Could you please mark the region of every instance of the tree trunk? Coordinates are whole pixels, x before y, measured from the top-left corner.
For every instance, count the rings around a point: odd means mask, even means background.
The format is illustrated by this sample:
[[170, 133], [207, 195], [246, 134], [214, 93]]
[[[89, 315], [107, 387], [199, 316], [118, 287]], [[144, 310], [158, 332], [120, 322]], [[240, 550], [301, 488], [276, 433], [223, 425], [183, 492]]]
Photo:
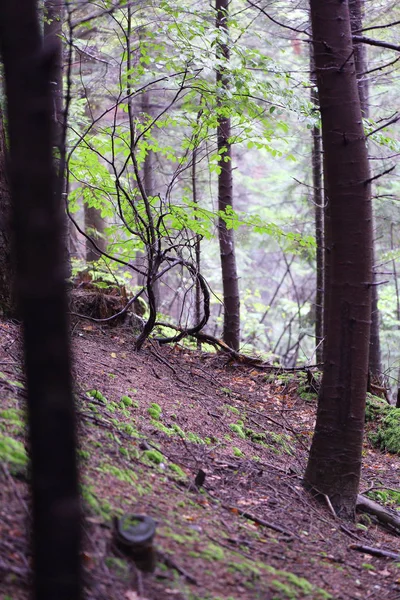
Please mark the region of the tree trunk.
[[[371, 291], [372, 296], [371, 305], [371, 324], [369, 354], [369, 370], [372, 376], [380, 377], [382, 372], [379, 329], [378, 288], [374, 284]], [[366, 45], [360, 43], [354, 45], [354, 54], [359, 94], [362, 114], [365, 119], [369, 116], [369, 88], [366, 73], [368, 69]], [[350, 11], [352, 32], [356, 35], [361, 35], [363, 16], [363, 0], [349, 0], [349, 7]], [[376, 278], [375, 273], [373, 271], [373, 281], [375, 284]], [[372, 259], [374, 265], [374, 253]]]
[[[99, 210], [94, 207], [89, 207], [85, 202], [84, 207], [84, 212], [85, 232], [95, 243], [99, 250], [106, 251], [106, 244], [104, 236], [104, 221]], [[102, 254], [95, 248], [90, 239], [86, 239], [86, 262], [88, 263], [98, 261]]]
[[[145, 192], [147, 196], [154, 196], [156, 188], [154, 162], [154, 154], [152, 150], [147, 150], [143, 165], [143, 184]], [[146, 121], [150, 116], [151, 118], [153, 113], [150, 100], [150, 92], [147, 90], [142, 93], [141, 100], [141, 110]], [[152, 286], [157, 310], [159, 310], [160, 302], [160, 280], [154, 280]]]
[[[316, 286], [315, 309], [315, 333], [316, 359], [317, 363], [322, 363], [323, 359], [323, 328], [324, 264], [324, 221], [323, 188], [322, 153], [321, 134], [319, 126], [314, 126], [312, 130], [312, 177], [315, 227], [316, 247]], [[315, 68], [313, 56], [313, 49], [310, 45], [310, 62], [311, 80], [315, 82]], [[311, 89], [311, 101], [317, 110], [318, 107], [318, 95], [314, 87]]]
[[328, 495], [334, 508], [339, 515], [348, 518], [354, 518], [360, 475], [368, 364], [368, 345], [370, 326], [372, 269], [372, 215], [370, 195], [370, 177], [366, 142], [362, 124], [360, 101], [358, 93], [348, 4], [339, 0], [311, 0], [311, 11], [314, 51], [321, 116], [326, 188], [330, 205], [331, 239], [331, 270], [329, 288], [329, 320], [327, 324], [326, 359], [318, 402], [317, 420], [304, 482], [318, 492]]
[[75, 448], [75, 422], [70, 370], [66, 285], [63, 266], [64, 254], [61, 239], [63, 228], [63, 213], [55, 179], [52, 152], [53, 139], [51, 82], [53, 78], [54, 54], [42, 41], [35, 0], [20, 0], [16, 2], [0, 2], [0, 47], [5, 73], [10, 150], [10, 178], [12, 197], [16, 255], [16, 290], [24, 327], [24, 341], [31, 462], [32, 469], [34, 598], [38, 600], [79, 600], [82, 596], [80, 556], [81, 533], [78, 484]]
[[[52, 98], [53, 143], [57, 176], [57, 195], [64, 206], [66, 195], [65, 168], [65, 144], [63, 126], [64, 119], [63, 110], [63, 52], [62, 29], [64, 14], [64, 0], [44, 0], [44, 18], [43, 33], [45, 42], [52, 50], [54, 54], [54, 61], [51, 84]], [[70, 225], [68, 217], [64, 218], [63, 237], [65, 257], [66, 277], [71, 276], [70, 250], [73, 244], [70, 238]]]
[[0, 108], [0, 315], [10, 318], [16, 315], [16, 309], [14, 300], [12, 258], [11, 239], [11, 200], [8, 177], [8, 157], [3, 115]]
[[[233, 349], [238, 350], [240, 345], [240, 302], [233, 229], [228, 229], [223, 218], [219, 217], [218, 228], [221, 262], [223, 290], [224, 310], [223, 339]], [[232, 184], [231, 125], [230, 118], [220, 115], [218, 120], [217, 135], [218, 152], [220, 157], [220, 172], [218, 176], [218, 210], [224, 212], [232, 206]], [[216, 25], [219, 30], [220, 38], [217, 47], [217, 72], [216, 79], [217, 83], [218, 107], [223, 107], [224, 92], [228, 91], [229, 83], [223, 63], [229, 62], [228, 29], [228, 14], [229, 0], [216, 0]]]

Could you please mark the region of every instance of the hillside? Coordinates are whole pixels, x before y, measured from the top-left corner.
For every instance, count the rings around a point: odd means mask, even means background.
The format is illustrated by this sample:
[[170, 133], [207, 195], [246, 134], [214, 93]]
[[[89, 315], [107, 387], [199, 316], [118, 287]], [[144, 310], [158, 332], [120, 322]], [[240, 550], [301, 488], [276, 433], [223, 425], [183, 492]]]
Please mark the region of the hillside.
[[[366, 599], [400, 599], [400, 562], [355, 551], [356, 544], [398, 552], [398, 538], [365, 515], [359, 515], [357, 524], [344, 523], [334, 518], [328, 507], [304, 490], [301, 482], [314, 423], [315, 398], [298, 394], [299, 376], [267, 372], [237, 364], [229, 364], [224, 356], [148, 343], [140, 353], [134, 353], [132, 336], [127, 328], [105, 329], [79, 323], [73, 329], [74, 375], [79, 413], [80, 460], [85, 511], [84, 560], [87, 599], [207, 600]], [[0, 458], [2, 466], [0, 473], [0, 600], [25, 600], [29, 595], [30, 562], [27, 538], [29, 504], [24, 433], [24, 393], [20, 359], [19, 326], [5, 322], [0, 323]], [[139, 574], [132, 561], [116, 548], [112, 541], [112, 516], [142, 512], [157, 520], [156, 548], [158, 561], [154, 574]], [[376, 451], [365, 441], [362, 490], [374, 487], [397, 488], [400, 466], [399, 457]], [[200, 469], [206, 474], [203, 486], [194, 484], [202, 479]]]

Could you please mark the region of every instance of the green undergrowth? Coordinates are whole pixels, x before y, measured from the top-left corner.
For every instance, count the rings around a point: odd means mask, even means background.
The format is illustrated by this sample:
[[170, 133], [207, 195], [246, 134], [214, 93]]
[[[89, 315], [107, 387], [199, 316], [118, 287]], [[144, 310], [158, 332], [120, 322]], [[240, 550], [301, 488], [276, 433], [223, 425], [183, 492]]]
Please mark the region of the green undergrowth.
[[241, 439], [250, 441], [261, 446], [268, 448], [277, 454], [286, 454], [293, 455], [294, 451], [289, 442], [293, 439], [287, 434], [279, 434], [275, 432], [267, 430], [260, 432], [256, 431], [253, 429], [245, 426], [243, 420], [239, 420], [235, 423], [230, 423], [229, 428], [234, 434]]
[[381, 504], [400, 510], [400, 490], [390, 489], [377, 489], [366, 493], [367, 496], [373, 500]]
[[383, 451], [389, 452], [395, 454], [400, 454], [400, 409], [389, 405], [375, 396], [367, 394], [366, 411], [367, 437], [374, 447], [378, 448]]
[[7, 465], [11, 474], [18, 475], [24, 472], [28, 464], [28, 457], [25, 449], [22, 443], [9, 436], [4, 435], [0, 433], [0, 461]]

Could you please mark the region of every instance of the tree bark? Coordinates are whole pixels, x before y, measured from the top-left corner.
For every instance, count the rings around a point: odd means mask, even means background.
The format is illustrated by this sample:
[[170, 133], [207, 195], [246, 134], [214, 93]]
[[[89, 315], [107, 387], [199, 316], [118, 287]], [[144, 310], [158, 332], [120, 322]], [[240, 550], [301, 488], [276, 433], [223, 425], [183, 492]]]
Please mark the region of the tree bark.
[[[103, 233], [104, 233], [104, 221], [99, 210], [94, 207], [89, 207], [85, 202], [84, 207], [84, 213], [85, 233], [95, 242], [97, 247], [102, 251], [106, 251], [106, 245]], [[85, 246], [86, 248], [86, 262], [88, 263], [98, 261], [102, 254], [95, 248], [90, 239], [86, 238]]]
[[[57, 176], [57, 188], [56, 192], [63, 204], [65, 200], [66, 185], [64, 168], [65, 164], [65, 144], [63, 128], [63, 52], [62, 29], [64, 14], [64, 0], [44, 0], [44, 19], [43, 32], [45, 43], [52, 48], [54, 55], [54, 61], [51, 84], [52, 98], [53, 143]], [[70, 251], [73, 244], [70, 238], [70, 232], [69, 221], [66, 214], [63, 226], [63, 235], [65, 258], [66, 276], [69, 277], [71, 273], [70, 256]]]
[[[371, 325], [369, 351], [369, 370], [372, 376], [380, 377], [382, 372], [379, 327], [380, 322], [378, 304], [378, 287], [373, 284], [371, 292], [372, 296], [371, 305]], [[365, 44], [359, 43], [354, 45], [354, 54], [358, 86], [362, 115], [366, 119], [369, 115], [369, 87], [366, 73], [368, 69], [367, 56], [367, 48]], [[360, 35], [363, 19], [363, 0], [349, 0], [349, 5], [352, 31], [354, 35]], [[373, 271], [373, 281], [375, 284], [376, 278], [375, 273]], [[373, 245], [373, 265], [375, 262], [374, 258], [375, 254]]]
[[37, 600], [79, 600], [82, 596], [80, 557], [81, 530], [76, 456], [74, 407], [71, 382], [67, 313], [67, 299], [63, 265], [65, 260], [62, 243], [63, 215], [53, 164], [52, 94], [51, 87], [55, 57], [54, 47], [42, 43], [35, 0], [20, 0], [16, 2], [0, 2], [0, 46], [5, 72], [10, 149], [10, 171], [16, 256], [16, 290], [24, 327], [25, 366], [27, 379], [28, 415], [32, 472], [34, 596]]
[[12, 259], [11, 205], [11, 199], [8, 176], [8, 156], [3, 114], [0, 108], [0, 313], [3, 317], [10, 318], [16, 315], [16, 308], [14, 299]]
[[[316, 246], [316, 286], [315, 309], [315, 333], [316, 359], [317, 363], [322, 363], [323, 359], [323, 342], [324, 334], [323, 330], [324, 292], [324, 210], [322, 154], [321, 133], [319, 126], [315, 125], [312, 130], [312, 178], [315, 228]], [[313, 56], [313, 49], [310, 45], [310, 62], [311, 80], [315, 82], [315, 68]], [[314, 87], [311, 89], [311, 101], [317, 110], [318, 107], [318, 95]]]
[[[219, 217], [218, 228], [223, 288], [224, 312], [223, 341], [235, 350], [239, 350], [240, 342], [240, 302], [233, 229], [228, 229], [223, 218]], [[218, 120], [217, 133], [217, 143], [220, 160], [220, 172], [218, 176], [218, 210], [224, 212], [232, 206], [232, 174], [231, 133], [231, 118], [220, 115]], [[222, 109], [224, 102], [223, 98], [229, 87], [229, 82], [224, 65], [229, 62], [229, 48], [227, 39], [229, 34], [228, 23], [228, 14], [229, 0], [216, 0], [216, 26], [219, 30], [220, 38], [217, 47], [217, 71], [216, 75], [218, 102], [218, 108]]]
[[370, 193], [370, 177], [366, 142], [362, 124], [360, 101], [358, 93], [348, 4], [339, 0], [310, 0], [314, 51], [322, 127], [322, 135], [325, 158], [325, 181], [330, 207], [331, 237], [331, 270], [329, 288], [329, 319], [327, 325], [326, 359], [318, 402], [317, 421], [304, 480], [306, 485], [328, 496], [338, 515], [348, 518], [354, 518], [360, 475], [368, 364], [368, 346], [370, 327], [372, 269], [372, 215]]

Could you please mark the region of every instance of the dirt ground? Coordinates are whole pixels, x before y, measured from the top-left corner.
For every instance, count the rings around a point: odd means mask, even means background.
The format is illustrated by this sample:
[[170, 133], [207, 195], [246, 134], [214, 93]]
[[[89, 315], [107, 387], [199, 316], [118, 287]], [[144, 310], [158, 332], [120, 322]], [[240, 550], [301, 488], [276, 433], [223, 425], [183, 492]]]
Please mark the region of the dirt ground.
[[[300, 377], [231, 363], [219, 354], [189, 350], [180, 346], [162, 347], [150, 341], [139, 354], [134, 351], [132, 334], [124, 326], [108, 329], [77, 322], [73, 328], [74, 376], [79, 422], [79, 451], [85, 520], [83, 561], [85, 572], [85, 592], [88, 599], [206, 600], [361, 599], [400, 600], [400, 562], [357, 551], [353, 546], [360, 545], [399, 552], [399, 537], [384, 529], [371, 516], [359, 515], [357, 524], [337, 520], [327, 505], [312, 497], [301, 485], [313, 429], [316, 405], [315, 398], [299, 396]], [[19, 461], [15, 451], [2, 449], [0, 437], [0, 600], [24, 600], [28, 598], [31, 573], [27, 531], [30, 518], [28, 482], [14, 466]], [[20, 327], [0, 321], [0, 433], [25, 444], [24, 406], [25, 396], [20, 358]], [[143, 573], [113, 544], [111, 519], [122, 514], [147, 514], [157, 521], [155, 547], [157, 564], [154, 573]], [[374, 487], [398, 488], [400, 462], [398, 456], [379, 453], [365, 440], [361, 491]], [[195, 485], [201, 479], [200, 470], [205, 473], [204, 485]]]

